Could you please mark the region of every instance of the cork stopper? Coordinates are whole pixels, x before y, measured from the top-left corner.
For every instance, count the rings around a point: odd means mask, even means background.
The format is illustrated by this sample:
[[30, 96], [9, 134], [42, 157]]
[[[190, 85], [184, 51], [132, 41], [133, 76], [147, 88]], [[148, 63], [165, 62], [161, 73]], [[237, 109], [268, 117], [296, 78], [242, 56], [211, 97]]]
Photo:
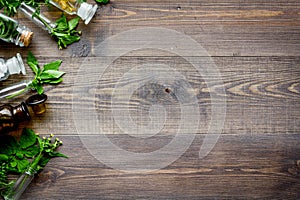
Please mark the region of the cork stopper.
[[27, 47], [28, 47], [31, 42], [33, 36], [33, 32], [27, 30], [23, 30], [21, 35], [20, 38], [20, 42], [23, 43], [24, 46]]

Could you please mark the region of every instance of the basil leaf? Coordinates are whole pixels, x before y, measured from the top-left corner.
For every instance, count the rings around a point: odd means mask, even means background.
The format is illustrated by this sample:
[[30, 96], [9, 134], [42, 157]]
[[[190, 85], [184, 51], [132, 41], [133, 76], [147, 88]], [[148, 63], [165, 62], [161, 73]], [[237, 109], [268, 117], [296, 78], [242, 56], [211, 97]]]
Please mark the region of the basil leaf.
[[38, 74], [39, 72], [39, 67], [38, 62], [34, 55], [33, 55], [31, 51], [28, 52], [27, 63], [31, 68], [35, 74]]
[[54, 70], [45, 70], [47, 71], [43, 71], [40, 76], [41, 81], [42, 80], [51, 79], [55, 79], [59, 78], [65, 74], [65, 72]]
[[22, 149], [25, 149], [35, 144], [36, 142], [36, 137], [37, 137], [33, 130], [29, 129], [23, 129], [23, 130], [19, 143]]
[[58, 60], [53, 62], [52, 62], [44, 65], [43, 70], [43, 71], [50, 70], [58, 70], [62, 62], [62, 60]]
[[34, 64], [34, 65], [38, 65], [38, 62], [34, 55], [33, 55], [31, 51], [28, 52], [27, 62], [30, 62]]
[[58, 30], [62, 31], [68, 29], [68, 25], [66, 17], [63, 13], [60, 18], [56, 20], [56, 28], [55, 26], [54, 30]]
[[61, 78], [57, 78], [59, 79], [51, 79], [43, 80], [43, 83], [53, 84], [57, 84], [63, 81], [63, 79]]
[[79, 22], [80, 18], [78, 17], [73, 18], [72, 20], [68, 21], [69, 30], [72, 30], [76, 28]]

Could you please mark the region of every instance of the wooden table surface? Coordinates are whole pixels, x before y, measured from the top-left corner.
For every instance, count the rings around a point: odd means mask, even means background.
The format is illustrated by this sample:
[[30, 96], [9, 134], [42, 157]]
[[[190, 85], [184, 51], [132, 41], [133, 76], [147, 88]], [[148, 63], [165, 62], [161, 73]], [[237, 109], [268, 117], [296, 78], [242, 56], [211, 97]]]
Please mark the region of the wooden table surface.
[[[59, 50], [49, 35], [20, 14], [15, 18], [35, 32], [31, 47], [21, 48], [0, 41], [0, 57], [8, 58], [20, 52], [25, 59], [29, 50], [33, 52], [42, 64], [58, 59], [64, 60], [60, 70], [65, 71], [64, 82], [57, 86], [46, 86], [45, 91], [49, 98], [47, 102], [47, 112], [42, 116], [33, 116], [31, 122], [22, 124], [13, 134], [19, 134], [23, 127], [29, 127], [42, 134], [54, 133], [65, 142], [60, 150], [70, 157], [66, 159], [56, 158], [49, 163], [42, 173], [37, 176], [21, 199], [300, 199], [300, 81], [300, 0], [274, 0], [270, 1], [250, 0], [180, 0], [176, 1], [140, 0], [113, 0], [107, 5], [101, 5], [91, 23], [86, 26], [81, 21], [78, 29], [82, 30], [82, 40], [64, 50]], [[209, 129], [222, 124], [222, 120], [217, 124], [211, 123], [214, 119], [226, 115], [222, 131], [210, 133], [215, 138], [220, 135], [214, 147], [205, 158], [199, 157], [199, 149], [210, 141], [205, 140]], [[179, 130], [186, 136], [195, 135], [194, 139], [187, 149], [176, 158], [176, 152], [186, 141], [182, 137], [182, 143], [168, 152], [160, 151], [178, 137]], [[141, 48], [133, 49], [135, 43], [143, 39], [140, 35], [133, 37], [140, 30], [145, 31], [145, 39], [157, 30], [162, 33], [170, 33], [170, 38], [165, 39], [154, 34], [148, 43], [141, 43]], [[15, 75], [0, 83], [2, 87], [34, 76], [27, 65], [27, 76]], [[13, 100], [2, 99], [1, 103], [15, 104], [28, 97], [30, 92]], [[170, 50], [149, 48], [154, 40], [158, 46], [170, 43]], [[121, 153], [117, 152], [110, 143], [106, 145], [101, 143], [103, 136], [121, 149]], [[213, 60], [217, 74], [206, 75], [205, 70], [211, 65]], [[52, 19], [59, 17], [60, 12], [53, 10], [45, 12]], [[187, 107], [197, 109], [186, 111], [182, 103], [189, 96], [196, 101], [187, 100]], [[226, 102], [226, 112], [218, 113], [212, 108], [220, 108]], [[98, 65], [112, 61], [103, 71], [99, 70]], [[176, 159], [160, 168], [159, 164], [173, 157]], [[120, 48], [132, 50], [124, 54], [117, 55]], [[196, 69], [190, 60], [201, 65], [202, 72]], [[173, 48], [185, 51], [185, 55], [176, 54]], [[143, 155], [144, 159], [135, 161], [133, 155]], [[151, 158], [152, 152], [161, 152], [155, 156], [155, 163]], [[148, 137], [153, 127], [155, 136]], [[81, 121], [78, 114], [78, 107], [83, 116]], [[189, 45], [189, 41], [194, 42], [200, 46]], [[90, 113], [95, 116], [89, 122]], [[119, 171], [128, 167], [129, 171]], [[172, 33], [183, 38], [173, 37]], [[118, 40], [115, 46], [109, 45]], [[95, 127], [94, 132], [86, 133]], [[142, 171], [149, 168], [155, 171]], [[198, 51], [207, 53], [198, 55]], [[93, 139], [86, 142], [86, 137]], [[144, 135], [149, 138], [139, 138]]]

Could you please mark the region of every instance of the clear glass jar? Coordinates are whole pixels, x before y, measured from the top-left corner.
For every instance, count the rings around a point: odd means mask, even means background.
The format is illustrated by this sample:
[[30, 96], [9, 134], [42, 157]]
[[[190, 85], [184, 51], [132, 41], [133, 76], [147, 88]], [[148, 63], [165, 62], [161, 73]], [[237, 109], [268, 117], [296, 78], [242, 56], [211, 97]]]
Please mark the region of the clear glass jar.
[[45, 16], [43, 14], [39, 13], [36, 12], [36, 9], [32, 8], [33, 7], [26, 5], [23, 1], [19, 7], [19, 10], [29, 19], [35, 23], [37, 25], [44, 30], [49, 31], [47, 32], [51, 33], [51, 29], [56, 27], [55, 23], [54, 23], [49, 19]]
[[92, 5], [85, 2], [80, 3], [76, 0], [49, 0], [50, 3], [58, 8], [71, 15], [77, 14], [82, 20], [84, 20], [85, 25], [86, 24], [88, 24], [96, 12], [98, 7], [97, 5]]
[[12, 57], [13, 58], [8, 59], [5, 61], [4, 59], [0, 58], [0, 81], [7, 79], [10, 76], [8, 75], [23, 73], [21, 74], [26, 75], [26, 72], [23, 60], [20, 54], [18, 53], [17, 52], [16, 56]]
[[36, 171], [32, 168], [29, 167], [16, 181], [15, 183], [4, 196], [4, 199], [7, 200], [16, 200], [20, 199], [21, 196], [26, 189], [30, 184], [34, 178]]
[[24, 26], [19, 24], [19, 22], [5, 15], [0, 13], [0, 39], [7, 42], [14, 43], [22, 47], [25, 46], [25, 47], [29, 46], [33, 36], [33, 32], [31, 32], [28, 28]]

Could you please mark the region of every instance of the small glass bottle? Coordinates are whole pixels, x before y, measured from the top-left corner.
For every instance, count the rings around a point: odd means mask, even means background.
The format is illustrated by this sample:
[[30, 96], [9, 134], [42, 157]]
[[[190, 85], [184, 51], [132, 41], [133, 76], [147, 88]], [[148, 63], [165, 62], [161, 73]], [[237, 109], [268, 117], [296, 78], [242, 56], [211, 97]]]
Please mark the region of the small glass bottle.
[[26, 72], [25, 67], [21, 56], [18, 52], [15, 56], [5, 61], [4, 59], [0, 58], [0, 81], [7, 79], [9, 75], [23, 73], [21, 74], [26, 75]]
[[4, 41], [14, 43], [22, 47], [25, 46], [25, 47], [29, 46], [33, 36], [33, 32], [32, 32], [26, 27], [20, 24], [19, 23], [19, 22], [5, 15], [0, 13], [0, 39]]
[[8, 132], [12, 130], [16, 127], [19, 122], [29, 121], [30, 119], [30, 115], [27, 107], [25, 103], [23, 101], [22, 103], [14, 107], [8, 104], [7, 104], [0, 106], [0, 133], [4, 133]]
[[20, 199], [21, 196], [26, 189], [30, 184], [34, 178], [36, 172], [33, 168], [29, 167], [16, 181], [14, 184], [4, 196], [4, 199], [7, 200], [16, 200]]
[[23, 93], [29, 90], [29, 85], [33, 82], [31, 81], [22, 81], [18, 83], [4, 88], [0, 90], [0, 99], [5, 98], [13, 97]]
[[51, 33], [51, 29], [55, 28], [57, 26], [52, 21], [42, 14], [41, 13], [37, 13], [35, 8], [29, 6], [23, 2], [22, 2], [20, 6], [19, 5], [19, 10], [29, 19], [35, 23], [37, 25], [44, 30], [49, 31], [47, 32]]
[[63, 11], [71, 15], [77, 14], [83, 21], [84, 19], [85, 24], [88, 24], [96, 12], [98, 7], [97, 5], [92, 5], [85, 2], [79, 3], [78, 0], [49, 0], [50, 3]]

